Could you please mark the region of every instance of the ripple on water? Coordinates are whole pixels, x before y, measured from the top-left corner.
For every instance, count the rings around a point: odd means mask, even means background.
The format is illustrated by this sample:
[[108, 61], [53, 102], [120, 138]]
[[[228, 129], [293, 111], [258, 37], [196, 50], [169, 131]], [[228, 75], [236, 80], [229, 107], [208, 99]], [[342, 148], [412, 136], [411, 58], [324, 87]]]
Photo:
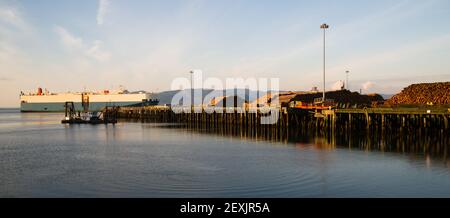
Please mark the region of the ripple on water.
[[0, 196], [63, 197], [324, 197], [354, 196], [358, 197], [377, 196], [450, 196], [450, 171], [447, 162], [418, 155], [407, 155], [370, 151], [350, 150], [346, 148], [334, 148], [324, 149], [314, 144], [286, 144], [247, 140], [169, 128], [163, 128], [159, 125], [124, 123], [114, 126], [65, 126], [59, 124], [60, 115], [26, 115], [8, 114], [7, 126], [0, 124], [0, 180]]

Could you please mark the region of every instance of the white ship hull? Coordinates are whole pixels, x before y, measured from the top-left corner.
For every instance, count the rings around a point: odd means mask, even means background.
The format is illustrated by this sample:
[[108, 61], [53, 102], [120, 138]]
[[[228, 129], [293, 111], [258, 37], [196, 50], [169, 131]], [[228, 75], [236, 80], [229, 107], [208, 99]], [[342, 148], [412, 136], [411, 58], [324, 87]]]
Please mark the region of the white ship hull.
[[[64, 106], [65, 102], [74, 102], [75, 109], [81, 111], [82, 109], [82, 93], [68, 93], [66, 94], [42, 95], [22, 95], [20, 99], [21, 101], [21, 112], [61, 112], [65, 110]], [[146, 93], [140, 93], [136, 94], [88, 94], [89, 98], [89, 111], [100, 111], [107, 106], [128, 106], [151, 105], [157, 104], [159, 102], [156, 100], [151, 98], [150, 94]]]

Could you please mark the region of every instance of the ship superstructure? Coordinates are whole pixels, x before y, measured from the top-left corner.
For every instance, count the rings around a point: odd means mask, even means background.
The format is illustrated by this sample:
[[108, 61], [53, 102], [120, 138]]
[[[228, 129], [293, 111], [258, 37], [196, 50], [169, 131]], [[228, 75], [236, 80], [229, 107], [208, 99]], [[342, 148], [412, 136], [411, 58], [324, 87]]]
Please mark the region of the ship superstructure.
[[132, 106], [155, 105], [160, 102], [156, 99], [152, 98], [153, 94], [141, 91], [142, 92], [130, 92], [123, 89], [116, 91], [104, 90], [97, 92], [55, 93], [51, 93], [47, 90], [43, 91], [40, 87], [37, 92], [26, 94], [22, 92], [20, 96], [21, 106], [21, 112], [63, 112], [65, 109], [65, 102], [74, 102], [75, 110], [79, 111], [83, 110], [83, 98], [89, 103], [89, 111], [99, 111], [108, 106]]

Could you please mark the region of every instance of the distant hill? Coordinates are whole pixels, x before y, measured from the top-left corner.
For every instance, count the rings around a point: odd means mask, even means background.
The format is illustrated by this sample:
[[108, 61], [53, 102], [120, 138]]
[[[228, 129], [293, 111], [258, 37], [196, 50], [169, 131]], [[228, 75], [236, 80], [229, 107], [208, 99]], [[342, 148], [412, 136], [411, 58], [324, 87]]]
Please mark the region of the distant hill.
[[[174, 95], [181, 91], [182, 90], [177, 90], [173, 91], [165, 91], [158, 93], [154, 93], [154, 98], [155, 98], [159, 99], [159, 103], [160, 105], [171, 104], [172, 99]], [[257, 96], [257, 91], [254, 91], [246, 89], [237, 89], [237, 91], [244, 91], [246, 98], [245, 100], [250, 101], [252, 101], [256, 100]], [[204, 97], [212, 92], [216, 92], [218, 96], [222, 96], [226, 95], [226, 90], [218, 90], [204, 89], [203, 92], [203, 97]], [[182, 92], [188, 92], [191, 90], [184, 90]]]
[[[173, 91], [165, 91], [158, 93], [156, 93], [154, 94], [155, 98], [159, 99], [159, 103], [160, 105], [171, 104], [172, 99], [177, 93], [181, 91], [182, 90], [177, 90]], [[214, 90], [203, 90], [203, 96], [205, 96]], [[185, 90], [182, 92], [188, 91], [189, 93], [189, 90]]]
[[394, 96], [394, 94], [380, 94], [383, 98], [383, 99], [387, 100]]
[[[153, 98], [155, 98], [159, 99], [159, 104], [162, 105], [171, 104], [172, 99], [174, 95], [181, 91], [180, 90], [176, 90], [174, 91], [165, 91], [153, 94]], [[246, 93], [246, 97], [245, 101], [252, 102], [256, 100], [255, 96], [257, 95], [257, 91], [253, 91], [248, 89], [243, 91]], [[203, 92], [203, 97], [204, 97], [212, 92], [217, 92], [219, 96], [220, 95], [225, 95], [225, 91], [223, 90], [218, 90], [204, 89]], [[393, 96], [395, 96], [392, 94], [380, 94], [380, 96], [384, 99], [389, 99]], [[319, 96], [320, 98], [321, 94], [322, 93], [318, 93], [316, 97]], [[288, 92], [286, 91], [279, 91], [282, 92]], [[239, 89], [240, 92], [243, 89]], [[186, 91], [190, 91], [188, 90], [183, 90]], [[253, 96], [252, 98], [249, 96]]]

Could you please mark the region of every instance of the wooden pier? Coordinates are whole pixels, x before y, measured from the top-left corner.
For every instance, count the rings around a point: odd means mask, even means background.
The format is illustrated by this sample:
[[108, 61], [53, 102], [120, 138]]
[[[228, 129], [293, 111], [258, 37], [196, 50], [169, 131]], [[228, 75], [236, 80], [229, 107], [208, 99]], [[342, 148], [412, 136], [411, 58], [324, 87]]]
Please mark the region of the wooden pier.
[[209, 128], [222, 127], [227, 126], [245, 128], [270, 128], [283, 130], [290, 127], [302, 129], [319, 129], [324, 130], [343, 129], [356, 129], [360, 130], [367, 129], [430, 129], [442, 131], [449, 131], [450, 110], [447, 108], [377, 108], [355, 109], [309, 110], [291, 108], [279, 108], [278, 115], [279, 119], [275, 124], [269, 125], [261, 124], [261, 118], [268, 115], [251, 109], [235, 108], [226, 108], [230, 113], [226, 112], [220, 113], [215, 112], [211, 113], [207, 113], [203, 108], [194, 108], [191, 110], [201, 111], [201, 113], [174, 113], [170, 107], [162, 106], [148, 106], [146, 107], [124, 107], [119, 109], [117, 113], [117, 117], [123, 119], [131, 119], [150, 122], [177, 123], [182, 123], [195, 126], [203, 126]]
[[152, 107], [123, 107], [116, 112], [119, 120], [140, 122], [159, 123], [176, 123], [173, 128], [183, 128], [200, 132], [205, 132], [234, 137], [239, 137], [243, 139], [272, 141], [277, 143], [300, 142], [308, 143], [312, 141], [323, 148], [332, 148], [338, 146], [354, 147], [365, 150], [374, 149], [382, 151], [411, 152], [420, 152], [446, 158], [450, 156], [450, 133], [449, 128], [450, 112], [447, 107], [442, 109], [396, 108], [339, 109], [318, 111], [289, 108], [282, 108], [279, 112], [279, 122], [272, 125], [263, 125], [260, 118], [266, 115], [259, 113], [255, 113], [249, 110], [236, 109], [234, 113], [174, 113], [170, 107], [156, 106]]

